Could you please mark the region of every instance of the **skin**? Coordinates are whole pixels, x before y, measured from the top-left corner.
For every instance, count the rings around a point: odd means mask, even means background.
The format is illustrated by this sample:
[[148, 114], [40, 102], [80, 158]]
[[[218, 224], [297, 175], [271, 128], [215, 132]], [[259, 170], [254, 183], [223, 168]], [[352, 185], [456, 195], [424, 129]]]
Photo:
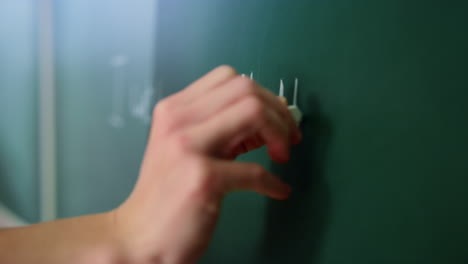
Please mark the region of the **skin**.
[[166, 264], [195, 263], [207, 247], [217, 222], [223, 197], [229, 192], [244, 190], [254, 191], [275, 199], [286, 199], [292, 190], [289, 186], [257, 164], [233, 161], [238, 155], [266, 145], [271, 158], [278, 162], [286, 162], [289, 158], [290, 145], [299, 143], [301, 135], [283, 101], [250, 79], [238, 75], [234, 69], [228, 66], [220, 66], [193, 83], [183, 90], [161, 101], [154, 109], [152, 127], [137, 183], [126, 201], [110, 212], [43, 223], [20, 228], [0, 230], [0, 263], [161, 263]]

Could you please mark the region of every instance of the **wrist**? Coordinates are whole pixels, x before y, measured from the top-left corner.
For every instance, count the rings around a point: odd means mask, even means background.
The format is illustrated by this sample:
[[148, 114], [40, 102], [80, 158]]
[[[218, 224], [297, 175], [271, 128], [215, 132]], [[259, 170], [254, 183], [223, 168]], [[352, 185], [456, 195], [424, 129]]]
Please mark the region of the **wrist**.
[[133, 264], [164, 264], [162, 257], [159, 253], [158, 247], [152, 243], [147, 243], [146, 239], [146, 235], [153, 230], [147, 230], [147, 232], [139, 230], [140, 225], [130, 216], [134, 215], [126, 209], [124, 205], [105, 214], [106, 222], [108, 223], [110, 236], [110, 243], [112, 246], [114, 253], [114, 259], [118, 261], [114, 263]]
[[92, 260], [93, 263], [107, 263], [112, 264], [116, 263], [123, 264], [130, 264], [134, 263], [130, 257], [127, 253], [128, 251], [125, 246], [125, 242], [120, 236], [115, 224], [114, 211], [102, 213], [91, 216], [96, 217], [95, 222], [99, 223], [100, 229], [99, 234], [94, 234], [95, 240], [91, 243], [93, 247], [90, 251], [88, 258]]

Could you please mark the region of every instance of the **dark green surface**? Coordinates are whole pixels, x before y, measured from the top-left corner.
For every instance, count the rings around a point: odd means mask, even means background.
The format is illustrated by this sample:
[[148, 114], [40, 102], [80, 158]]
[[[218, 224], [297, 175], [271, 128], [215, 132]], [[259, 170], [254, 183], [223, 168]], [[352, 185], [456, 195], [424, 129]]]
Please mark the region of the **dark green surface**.
[[37, 78], [36, 31], [35, 20], [36, 16], [35, 7], [35, 1], [29, 0], [18, 1], [8, 0], [0, 2], [0, 202], [12, 209], [25, 220], [33, 222], [39, 219], [37, 179], [38, 175], [37, 164], [37, 120], [36, 112], [37, 106], [37, 89], [38, 85]]
[[279, 79], [284, 78], [289, 92], [296, 75], [300, 82], [300, 105], [306, 116], [303, 126], [304, 142], [296, 148], [291, 162], [283, 166], [275, 165], [268, 161], [264, 149], [242, 158], [260, 162], [293, 184], [294, 192], [289, 202], [277, 202], [249, 193], [232, 194], [226, 200], [214, 241], [200, 263], [468, 263], [468, 125], [467, 121], [468, 107], [468, 1], [347, 1], [343, 0], [281, 1], [191, 1], [180, 1], [163, 1], [159, 10], [156, 79], [163, 82], [166, 93], [175, 92], [218, 64], [231, 64], [241, 72], [253, 71], [257, 80], [274, 91], [278, 89]]

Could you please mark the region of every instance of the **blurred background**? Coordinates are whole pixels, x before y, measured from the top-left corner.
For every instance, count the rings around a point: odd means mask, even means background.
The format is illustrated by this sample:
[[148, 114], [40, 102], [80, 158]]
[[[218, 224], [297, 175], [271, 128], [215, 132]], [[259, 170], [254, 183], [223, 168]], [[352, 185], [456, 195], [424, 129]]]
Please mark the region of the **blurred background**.
[[151, 0], [56, 1], [44, 0], [1, 0], [0, 5], [0, 204], [0, 225], [22, 222], [32, 223], [62, 217], [66, 217], [112, 209], [126, 198], [135, 181], [147, 134], [152, 106], [159, 99], [153, 77], [157, 4]]

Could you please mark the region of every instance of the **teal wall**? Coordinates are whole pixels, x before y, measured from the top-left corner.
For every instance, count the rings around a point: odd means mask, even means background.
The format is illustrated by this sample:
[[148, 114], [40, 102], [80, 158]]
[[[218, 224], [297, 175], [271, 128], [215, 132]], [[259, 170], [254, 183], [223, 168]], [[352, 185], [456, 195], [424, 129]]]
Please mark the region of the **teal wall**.
[[37, 144], [37, 83], [36, 20], [35, 1], [25, 0], [7, 0], [0, 2], [0, 201], [14, 210], [20, 216], [30, 221], [37, 221], [39, 217], [38, 199]]
[[[56, 1], [55, 9], [56, 41], [56, 56], [58, 151], [58, 173], [59, 217], [66, 217], [112, 209], [121, 203], [130, 192], [138, 175], [138, 170], [146, 141], [152, 107], [158, 97], [153, 77], [156, 22], [155, 18], [156, 8], [155, 1], [149, 0], [128, 1], [124, 0], [112, 0], [98, 1], [90, 0], [70, 1]], [[111, 121], [112, 116], [116, 117], [121, 122]]]
[[[53, 1], [54, 17], [54, 43], [57, 116], [57, 139], [58, 217], [73, 216], [112, 209], [126, 198], [134, 184], [145, 145], [152, 107], [161, 95], [157, 93], [153, 77], [156, 24], [155, 14], [157, 10], [156, 2], [151, 0], [121, 1], [75, 1]], [[10, 1], [0, 2], [0, 201], [31, 223], [39, 220], [38, 107], [38, 73], [37, 69], [38, 35], [38, 7], [36, 1]], [[122, 119], [122, 125], [113, 125], [110, 121], [113, 112]]]

